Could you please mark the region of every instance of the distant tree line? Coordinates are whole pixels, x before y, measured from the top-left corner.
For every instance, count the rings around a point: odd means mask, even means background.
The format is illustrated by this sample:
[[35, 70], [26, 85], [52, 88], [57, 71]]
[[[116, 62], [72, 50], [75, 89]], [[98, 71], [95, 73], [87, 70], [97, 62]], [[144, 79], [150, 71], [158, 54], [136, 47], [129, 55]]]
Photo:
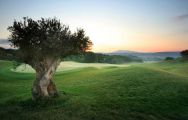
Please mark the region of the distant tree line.
[[98, 53], [90, 52], [85, 53], [80, 55], [75, 55], [69, 56], [64, 59], [66, 61], [73, 61], [85, 63], [105, 63], [118, 64], [130, 62], [142, 62], [142, 59], [139, 58], [135, 56], [129, 56], [113, 55], [109, 55]]
[[[98, 53], [90, 52], [86, 52], [86, 53], [78, 55], [71, 55], [63, 59], [66, 61], [73, 61], [85, 63], [105, 63], [118, 64], [132, 62], [142, 62], [144, 61], [140, 58], [135, 56], [129, 56], [113, 55], [109, 55]], [[7, 60], [14, 61], [18, 61], [19, 57], [18, 59], [17, 57], [19, 53], [17, 50], [13, 49], [5, 49], [1, 47], [0, 48], [0, 60]], [[181, 61], [188, 61], [188, 50], [184, 50], [180, 52], [181, 56], [181, 57], [176, 59], [172, 57], [167, 57], [163, 60], [168, 61], [172, 61], [176, 60]]]
[[184, 50], [180, 52], [181, 56], [180, 58], [176, 58], [176, 59], [172, 57], [167, 57], [163, 60], [168, 61], [188, 61], [188, 50]]
[[[73, 61], [85, 63], [105, 63], [118, 64], [132, 62], [142, 62], [142, 59], [139, 58], [135, 56], [129, 56], [113, 55], [108, 55], [99, 53], [89, 52], [85, 52], [87, 53], [76, 55], [71, 55], [63, 59], [66, 61]], [[12, 49], [5, 49], [0, 47], [0, 60], [7, 60], [14, 61], [18, 61], [17, 54], [19, 54], [18, 50]]]
[[0, 60], [10, 60], [11, 61], [16, 59], [16, 57], [15, 57], [17, 53], [16, 54], [16, 50], [12, 49], [5, 49], [1, 47], [0, 48]]

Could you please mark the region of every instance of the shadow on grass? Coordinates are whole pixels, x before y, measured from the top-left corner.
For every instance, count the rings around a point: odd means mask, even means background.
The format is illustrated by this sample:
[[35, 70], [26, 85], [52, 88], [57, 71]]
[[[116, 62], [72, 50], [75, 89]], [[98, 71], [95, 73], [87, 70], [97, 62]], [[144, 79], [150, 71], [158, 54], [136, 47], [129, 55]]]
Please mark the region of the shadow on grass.
[[67, 94], [61, 94], [59, 97], [55, 98], [45, 98], [35, 101], [30, 98], [28, 99], [23, 100], [22, 98], [18, 97], [11, 98], [11, 99], [4, 103], [0, 104], [0, 112], [5, 111], [3, 112], [7, 111], [7, 113], [10, 109], [10, 111], [14, 110], [16, 113], [16, 111], [19, 112], [16, 110], [27, 111], [38, 111], [45, 110], [47, 108], [54, 108], [52, 109], [63, 107], [69, 99], [71, 95]]

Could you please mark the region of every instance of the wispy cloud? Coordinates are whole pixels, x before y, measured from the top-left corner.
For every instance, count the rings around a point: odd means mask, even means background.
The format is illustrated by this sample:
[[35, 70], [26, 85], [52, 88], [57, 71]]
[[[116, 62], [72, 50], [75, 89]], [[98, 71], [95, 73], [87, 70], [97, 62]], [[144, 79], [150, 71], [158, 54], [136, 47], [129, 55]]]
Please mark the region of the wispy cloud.
[[188, 13], [186, 14], [179, 15], [175, 17], [175, 20], [178, 21], [188, 20]]

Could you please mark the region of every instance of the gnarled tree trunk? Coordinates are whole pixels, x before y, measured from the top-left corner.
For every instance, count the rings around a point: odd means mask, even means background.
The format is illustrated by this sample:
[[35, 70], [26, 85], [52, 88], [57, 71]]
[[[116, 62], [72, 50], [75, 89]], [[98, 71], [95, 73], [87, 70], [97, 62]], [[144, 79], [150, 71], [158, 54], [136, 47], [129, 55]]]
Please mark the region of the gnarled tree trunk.
[[36, 72], [36, 78], [33, 84], [32, 92], [32, 96], [33, 100], [42, 99], [40, 98], [49, 97], [57, 97], [58, 95], [58, 94], [55, 84], [52, 79], [58, 65], [59, 65], [60, 61], [59, 59], [54, 59], [56, 60], [49, 58], [47, 60], [46, 58], [44, 62], [40, 62], [39, 64], [35, 64], [34, 70], [35, 68]]

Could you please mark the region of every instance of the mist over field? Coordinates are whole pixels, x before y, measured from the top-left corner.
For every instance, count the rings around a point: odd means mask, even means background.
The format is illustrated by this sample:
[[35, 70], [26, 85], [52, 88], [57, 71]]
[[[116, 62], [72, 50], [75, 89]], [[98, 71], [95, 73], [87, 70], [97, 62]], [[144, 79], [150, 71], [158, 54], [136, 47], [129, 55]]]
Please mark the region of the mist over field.
[[[99, 63], [80, 63], [72, 61], [63, 61], [65, 62], [61, 62], [57, 69], [57, 72], [60, 72], [73, 70], [87, 68], [89, 67], [94, 68], [101, 69], [107, 67], [125, 67], [131, 65], [129, 64], [115, 64]], [[30, 73], [34, 73], [35, 71], [31, 66], [24, 64], [21, 65], [17, 67], [15, 68], [17, 69], [12, 69], [12, 71], [17, 72]]]

